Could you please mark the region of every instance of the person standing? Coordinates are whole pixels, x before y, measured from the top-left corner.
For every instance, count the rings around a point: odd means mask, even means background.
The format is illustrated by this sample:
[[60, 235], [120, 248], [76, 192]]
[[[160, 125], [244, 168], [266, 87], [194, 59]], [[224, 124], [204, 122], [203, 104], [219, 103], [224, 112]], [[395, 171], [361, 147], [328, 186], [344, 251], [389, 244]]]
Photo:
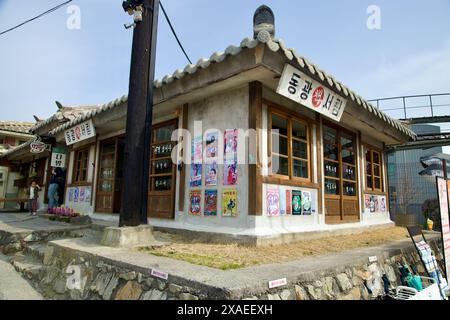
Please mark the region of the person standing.
[[28, 191], [29, 197], [29, 206], [30, 214], [34, 216], [37, 214], [38, 201], [39, 195], [38, 193], [41, 189], [34, 179], [31, 183], [31, 184]]
[[53, 208], [58, 207], [58, 194], [59, 180], [58, 171], [54, 167], [52, 170], [48, 191], [48, 197], [49, 201], [48, 206], [49, 209]]

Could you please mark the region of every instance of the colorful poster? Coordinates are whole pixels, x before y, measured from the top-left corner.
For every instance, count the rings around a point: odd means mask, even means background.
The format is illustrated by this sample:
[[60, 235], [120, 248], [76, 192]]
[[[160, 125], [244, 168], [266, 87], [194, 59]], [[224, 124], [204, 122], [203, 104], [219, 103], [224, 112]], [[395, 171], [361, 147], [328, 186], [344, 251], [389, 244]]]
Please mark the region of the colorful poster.
[[76, 186], [76, 188], [74, 188], [74, 202], [78, 202], [79, 196], [79, 190]]
[[364, 204], [365, 212], [370, 212], [370, 198], [371, 196], [367, 194], [366, 194], [364, 198]]
[[302, 192], [298, 190], [292, 190], [292, 214], [295, 215], [301, 215], [302, 213]]
[[86, 188], [85, 191], [85, 202], [90, 202], [91, 200], [91, 188]]
[[292, 213], [292, 191], [287, 189], [286, 192], [285, 198], [286, 204], [286, 213], [287, 215], [291, 215]]
[[217, 184], [217, 177], [218, 167], [216, 162], [212, 162], [205, 165], [205, 185], [208, 186], [216, 186]]
[[286, 189], [284, 187], [280, 187], [280, 215], [286, 215]]
[[280, 214], [280, 194], [278, 189], [268, 189], [266, 190], [266, 194], [267, 212], [268, 216], [279, 216]]
[[217, 190], [205, 190], [205, 204], [204, 215], [207, 216], [216, 216], [217, 214]]
[[387, 211], [386, 198], [385, 196], [380, 196], [379, 199], [380, 212], [385, 213]]
[[196, 137], [198, 138], [194, 138], [192, 145], [192, 157], [193, 163], [197, 164], [201, 164], [203, 159], [202, 148], [202, 141], [203, 143], [202, 137]]
[[225, 158], [235, 158], [235, 156], [237, 152], [237, 148], [238, 130], [236, 129], [228, 129], [225, 131], [224, 142], [224, 150]]
[[68, 190], [69, 194], [68, 199], [69, 197], [69, 202], [73, 202], [74, 195], [73, 188], [69, 188]]
[[237, 183], [237, 162], [236, 158], [231, 160], [225, 160], [224, 164], [223, 181], [224, 185], [227, 186], [236, 185]]
[[193, 187], [197, 187], [201, 186], [202, 182], [202, 164], [191, 164], [190, 177], [190, 186]]
[[370, 212], [372, 213], [376, 212], [376, 208], [378, 207], [378, 201], [377, 196], [373, 195], [370, 196], [369, 204]]
[[237, 209], [237, 193], [236, 189], [225, 189], [223, 190], [222, 203], [222, 215], [225, 217], [236, 217], [238, 212]]
[[218, 157], [218, 132], [207, 133], [206, 144], [206, 157], [209, 158], [214, 158]]
[[79, 202], [84, 202], [85, 200], [85, 188], [81, 187], [80, 186], [79, 197]]
[[302, 214], [305, 215], [311, 215], [312, 211], [312, 207], [311, 192], [307, 191], [303, 191], [302, 194]]
[[189, 212], [191, 215], [200, 216], [201, 214], [201, 191], [199, 190], [192, 190], [191, 192], [190, 190], [189, 200], [190, 198], [189, 205]]

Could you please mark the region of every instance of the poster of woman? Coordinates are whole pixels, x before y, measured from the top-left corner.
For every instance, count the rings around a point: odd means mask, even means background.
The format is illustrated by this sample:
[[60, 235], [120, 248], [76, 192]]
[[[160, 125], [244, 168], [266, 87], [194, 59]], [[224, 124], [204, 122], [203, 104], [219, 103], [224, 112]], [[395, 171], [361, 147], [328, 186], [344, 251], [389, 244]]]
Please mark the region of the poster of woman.
[[218, 155], [218, 132], [207, 133], [206, 144], [206, 157], [209, 158], [216, 158]]
[[312, 205], [311, 196], [311, 192], [307, 191], [303, 191], [302, 194], [302, 214], [305, 215], [311, 215], [312, 211]]
[[229, 158], [231, 155], [234, 159], [234, 156], [237, 152], [237, 146], [238, 130], [236, 129], [228, 129], [225, 131], [224, 144], [224, 148], [225, 158]]
[[193, 187], [197, 187], [201, 186], [202, 182], [202, 165], [200, 164], [191, 164], [190, 177], [190, 186]]
[[218, 167], [216, 162], [211, 162], [213, 163], [206, 164], [205, 167], [205, 185], [208, 186], [216, 186], [217, 184], [217, 175]]
[[233, 159], [233, 160], [226, 161], [224, 164], [224, 168], [223, 177], [224, 185], [227, 186], [236, 185], [237, 183], [237, 160]]

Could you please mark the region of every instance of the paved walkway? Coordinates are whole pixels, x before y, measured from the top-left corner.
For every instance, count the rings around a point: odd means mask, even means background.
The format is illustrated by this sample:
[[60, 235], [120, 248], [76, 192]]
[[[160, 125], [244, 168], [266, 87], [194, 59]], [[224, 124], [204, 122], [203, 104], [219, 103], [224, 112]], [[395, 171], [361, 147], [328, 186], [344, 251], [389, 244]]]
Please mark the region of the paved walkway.
[[16, 272], [13, 266], [9, 262], [9, 257], [4, 255], [0, 254], [0, 300], [43, 300], [43, 297], [22, 277], [20, 273]]

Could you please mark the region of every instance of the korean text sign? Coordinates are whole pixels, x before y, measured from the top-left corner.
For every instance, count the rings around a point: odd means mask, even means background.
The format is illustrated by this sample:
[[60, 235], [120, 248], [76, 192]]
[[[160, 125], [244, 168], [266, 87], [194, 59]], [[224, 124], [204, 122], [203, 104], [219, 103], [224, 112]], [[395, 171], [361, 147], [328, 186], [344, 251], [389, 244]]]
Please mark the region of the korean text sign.
[[286, 97], [302, 105], [336, 121], [340, 121], [346, 105], [347, 100], [342, 97], [318, 82], [307, 76], [299, 70], [288, 64], [286, 64], [278, 86], [277, 93]]
[[65, 132], [65, 137], [66, 143], [67, 145], [71, 145], [76, 143], [96, 136], [95, 128], [91, 120], [84, 122], [73, 127], [66, 131]]

